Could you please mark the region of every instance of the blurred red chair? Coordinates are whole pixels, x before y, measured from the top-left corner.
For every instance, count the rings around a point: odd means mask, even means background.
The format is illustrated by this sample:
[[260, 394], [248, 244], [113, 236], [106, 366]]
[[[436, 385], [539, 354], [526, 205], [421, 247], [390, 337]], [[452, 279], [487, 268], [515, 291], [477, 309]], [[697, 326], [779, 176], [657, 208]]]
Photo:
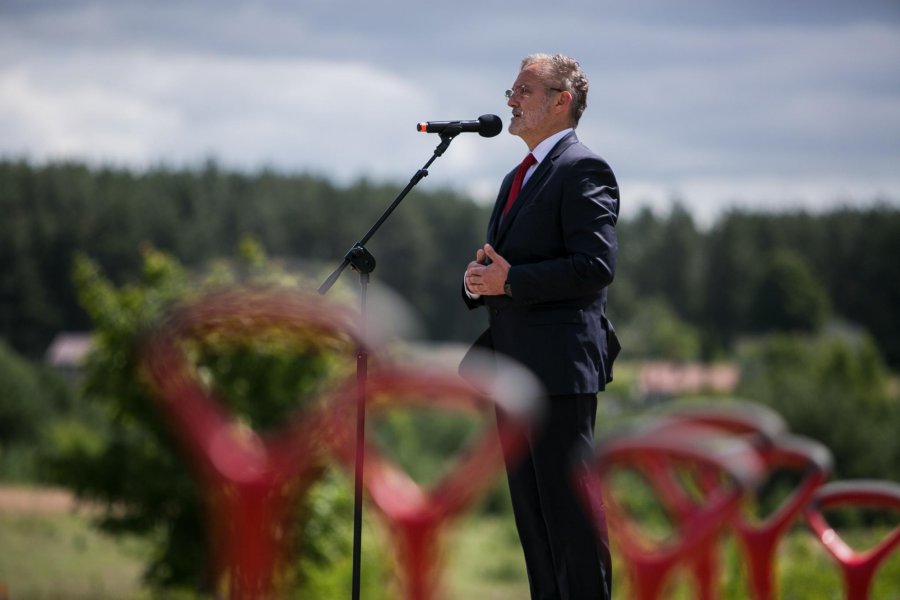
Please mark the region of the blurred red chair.
[[[765, 406], [753, 403], [731, 401], [727, 402], [681, 404], [664, 408], [655, 420], [644, 426], [646, 435], [652, 435], [656, 432], [688, 436], [708, 434], [713, 429], [718, 435], [736, 436], [761, 452], [773, 445], [775, 440], [787, 430], [787, 425], [779, 414]], [[664, 461], [647, 461], [643, 466], [644, 473], [660, 491], [660, 498], [668, 511], [681, 519], [685, 519], [695, 512], [702, 498], [698, 498], [697, 489], [714, 488], [717, 484], [714, 474], [676, 472]], [[703, 552], [697, 551], [690, 559], [690, 565], [697, 588], [697, 599], [702, 600], [715, 600], [718, 596], [718, 577], [719, 569], [715, 544], [709, 544]]]
[[802, 437], [785, 435], [775, 440], [773, 444], [764, 448], [759, 452], [768, 474], [790, 471], [798, 475], [799, 480], [791, 491], [774, 511], [758, 520], [754, 520], [739, 512], [735, 516], [732, 523], [742, 547], [748, 569], [748, 583], [753, 600], [771, 600], [775, 598], [777, 589], [774, 576], [774, 560], [778, 545], [791, 525], [816, 491], [830, 476], [832, 465], [831, 452], [819, 443]]
[[[764, 405], [745, 401], [717, 401], [713, 403], [700, 403], [680, 404], [663, 408], [656, 416], [663, 421], [667, 419], [679, 422], [687, 422], [707, 426], [725, 432], [740, 436], [746, 436], [749, 442], [759, 447], [768, 444], [788, 431], [787, 425], [779, 413]], [[655, 427], [661, 422], [657, 421]]]
[[[632, 587], [632, 596], [639, 600], [654, 600], [662, 594], [670, 574], [680, 563], [689, 566], [697, 557], [711, 555], [718, 534], [738, 511], [744, 494], [758, 482], [763, 474], [763, 467], [753, 446], [745, 440], [705, 427], [671, 427], [659, 423], [609, 438], [598, 445], [588, 473], [576, 473], [576, 477], [586, 477], [588, 485], [599, 487], [603, 495], [606, 513], [618, 546], [624, 555]], [[673, 528], [666, 540], [656, 540], [634, 521], [610, 478], [619, 470], [631, 470], [642, 474], [667, 511]], [[677, 481], [681, 469], [699, 475], [705, 483], [696, 498]], [[698, 590], [713, 590], [712, 581], [700, 580]], [[602, 530], [602, 524], [598, 523], [598, 535]]]
[[850, 547], [835, 530], [823, 514], [827, 510], [841, 508], [868, 508], [900, 512], [900, 484], [894, 482], [866, 480], [850, 480], [829, 483], [820, 488], [806, 507], [805, 515], [809, 525], [819, 540], [838, 563], [843, 573], [846, 596], [847, 600], [864, 600], [869, 598], [872, 581], [878, 568], [900, 544], [900, 522], [875, 546], [865, 551], [859, 552]]
[[154, 392], [154, 398], [195, 471], [207, 508], [216, 592], [241, 600], [273, 597], [277, 570], [284, 564], [291, 512], [318, 474], [325, 459], [324, 414], [330, 407], [299, 413], [276, 430], [262, 435], [239, 421], [216, 397], [192, 364], [185, 345], [214, 335], [218, 343], [246, 344], [257, 335], [273, 335], [287, 344], [352, 355], [363, 341], [356, 336], [353, 315], [319, 299], [290, 292], [256, 292], [245, 290], [208, 295], [178, 309], [152, 334], [143, 348], [142, 366]]
[[[760, 405], [728, 403], [713, 406], [687, 405], [664, 412], [669, 419], [675, 419], [676, 423], [668, 422], [667, 427], [677, 427], [679, 422], [709, 426], [747, 439], [758, 450], [767, 477], [789, 471], [798, 475], [799, 481], [774, 511], [758, 520], [751, 519], [741, 512], [736, 513], [732, 523], [742, 548], [748, 568], [748, 582], [753, 600], [770, 600], [775, 597], [774, 570], [774, 557], [779, 543], [790, 526], [803, 509], [817, 488], [825, 482], [831, 473], [832, 457], [828, 449], [813, 440], [786, 434], [786, 425], [778, 414]], [[655, 475], [667, 491], [666, 496], [672, 509], [683, 513], [691, 511], [691, 501], [666, 473], [656, 470]], [[717, 578], [716, 558], [713, 549], [708, 556], [699, 556], [694, 564], [695, 578], [698, 582], [715, 582]], [[716, 589], [704, 589], [702, 585], [698, 595], [704, 600], [711, 600], [717, 597]]]
[[[483, 427], [460, 453], [440, 480], [426, 489], [414, 480], [371, 441], [374, 436], [367, 435], [363, 481], [369, 497], [387, 524], [394, 543], [403, 586], [403, 597], [409, 600], [428, 600], [440, 596], [441, 555], [442, 535], [448, 526], [476, 501], [503, 468], [503, 448], [514, 451], [515, 441], [521, 439], [523, 427], [532, 426], [529, 397], [535, 390], [518, 386], [517, 390], [503, 390], [496, 386], [489, 397], [456, 375], [437, 372], [381, 369], [370, 374], [366, 389], [366, 411], [376, 418], [380, 411], [397, 408], [454, 411], [482, 417]], [[345, 416], [354, 410], [358, 389], [352, 384], [346, 388], [334, 405], [330, 443], [341, 462], [351, 471], [354, 463], [353, 424]], [[509, 417], [494, 422], [495, 403], [511, 408], [514, 401], [519, 408], [503, 413]], [[531, 380], [524, 372], [521, 381]]]

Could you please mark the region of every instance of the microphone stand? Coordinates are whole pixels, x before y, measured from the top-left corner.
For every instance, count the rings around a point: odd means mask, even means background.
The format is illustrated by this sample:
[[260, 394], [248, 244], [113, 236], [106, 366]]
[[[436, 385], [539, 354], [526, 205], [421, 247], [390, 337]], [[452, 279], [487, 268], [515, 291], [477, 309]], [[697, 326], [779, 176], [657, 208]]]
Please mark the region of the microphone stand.
[[[367, 324], [366, 319], [367, 290], [370, 273], [374, 270], [376, 263], [374, 256], [365, 248], [366, 244], [406, 196], [428, 173], [427, 168], [446, 151], [452, 140], [463, 130], [461, 125], [445, 128], [440, 134], [441, 142], [425, 165], [415, 173], [411, 180], [363, 237], [348, 251], [342, 262], [318, 288], [318, 293], [325, 296], [346, 268], [350, 266], [359, 273], [360, 288], [361, 330], [361, 339], [365, 338]], [[357, 387], [355, 461], [352, 582], [352, 600], [360, 600], [362, 506], [365, 429], [365, 411], [366, 389], [368, 374], [368, 353], [363, 342], [357, 347]]]

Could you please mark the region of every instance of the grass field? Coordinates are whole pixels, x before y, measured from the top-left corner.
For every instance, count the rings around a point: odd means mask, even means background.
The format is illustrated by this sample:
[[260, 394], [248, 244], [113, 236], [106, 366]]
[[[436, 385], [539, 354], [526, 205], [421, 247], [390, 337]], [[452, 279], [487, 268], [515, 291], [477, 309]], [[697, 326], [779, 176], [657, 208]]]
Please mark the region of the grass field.
[[[67, 510], [7, 511], [0, 509], [0, 600], [148, 600], [153, 597], [140, 586], [140, 575], [147, 548], [140, 540], [110, 538], [90, 528], [88, 515]], [[521, 600], [528, 597], [527, 584], [515, 533], [510, 518], [470, 517], [459, 524], [448, 538], [444, 576], [447, 600]], [[779, 552], [779, 586], [784, 600], [839, 600], [843, 597], [838, 571], [810, 534], [801, 529], [790, 536]], [[739, 560], [732, 544], [728, 543], [724, 552], [722, 591], [723, 600], [747, 599]], [[896, 553], [879, 573], [872, 600], [900, 600], [900, 553]], [[691, 600], [695, 595], [683, 577], [678, 577], [666, 598]], [[617, 563], [615, 599], [629, 600], [629, 592], [621, 564]], [[365, 535], [376, 535], [377, 528], [367, 527]]]
[[67, 599], [78, 600], [130, 599], [140, 597], [140, 574], [142, 567], [142, 545], [136, 541], [121, 540], [102, 535], [91, 529], [86, 517], [66, 513], [46, 514], [0, 514], [0, 581], [6, 587], [9, 600]]

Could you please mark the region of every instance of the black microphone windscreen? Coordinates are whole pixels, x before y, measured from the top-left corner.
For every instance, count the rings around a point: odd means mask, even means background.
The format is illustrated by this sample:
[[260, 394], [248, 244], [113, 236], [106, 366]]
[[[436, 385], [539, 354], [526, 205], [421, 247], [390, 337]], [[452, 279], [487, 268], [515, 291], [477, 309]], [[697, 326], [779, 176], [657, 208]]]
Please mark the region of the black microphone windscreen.
[[497, 135], [501, 132], [503, 127], [502, 120], [497, 115], [489, 114], [479, 116], [478, 120], [481, 126], [479, 130], [479, 135], [483, 137], [493, 137]]

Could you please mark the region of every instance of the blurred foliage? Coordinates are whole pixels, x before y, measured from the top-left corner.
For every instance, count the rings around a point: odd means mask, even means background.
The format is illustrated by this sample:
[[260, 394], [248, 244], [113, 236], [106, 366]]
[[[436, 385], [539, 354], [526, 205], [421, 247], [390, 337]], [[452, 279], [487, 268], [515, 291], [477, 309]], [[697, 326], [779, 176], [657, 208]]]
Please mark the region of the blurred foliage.
[[632, 317], [617, 329], [622, 346], [622, 358], [626, 360], [632, 358], [661, 357], [677, 361], [699, 360], [701, 356], [701, 334], [697, 329], [676, 314], [672, 306], [660, 297], [637, 301]]
[[[447, 460], [472, 440], [477, 430], [481, 434], [476, 422], [475, 416], [461, 412], [438, 411], [423, 409], [413, 410], [405, 409], [387, 409], [372, 415], [373, 436], [380, 449], [408, 473], [410, 477], [422, 486], [428, 486], [437, 482], [443, 474]], [[493, 418], [489, 424], [493, 428]]]
[[74, 395], [61, 376], [48, 366], [39, 366], [19, 355], [0, 340], [0, 480], [7, 481], [33, 480], [37, 475], [37, 461], [44, 425], [59, 415], [67, 414], [73, 407]]
[[820, 331], [830, 312], [829, 300], [825, 289], [815, 277], [803, 257], [791, 250], [781, 250], [768, 256], [765, 262], [763, 273], [750, 307], [750, 320], [756, 330], [766, 332], [788, 332], [792, 331], [813, 332]]
[[616, 279], [610, 293], [610, 316], [617, 325], [633, 324], [648, 299], [665, 302], [679, 320], [691, 326], [700, 336], [702, 357], [711, 359], [731, 353], [742, 337], [752, 333], [792, 330], [816, 333], [833, 320], [851, 322], [870, 333], [890, 367], [900, 368], [900, 263], [894, 259], [900, 254], [900, 210], [887, 204], [863, 209], [843, 208], [816, 215], [804, 211], [764, 213], [734, 210], [721, 216], [707, 231], [698, 228], [686, 210], [677, 202], [668, 214], [657, 214], [645, 208], [635, 218], [619, 220], [618, 231], [620, 249]]
[[[84, 403], [90, 409], [57, 421], [48, 429], [44, 463], [52, 480], [73, 490], [82, 498], [99, 502], [108, 508], [98, 522], [105, 531], [143, 535], [152, 541], [152, 555], [144, 577], [152, 587], [170, 590], [211, 590], [203, 504], [187, 464], [139, 373], [139, 348], [144, 335], [177, 303], [195, 298], [204, 291], [229, 283], [295, 283], [294, 278], [268, 265], [260, 247], [246, 240], [241, 243], [242, 259], [232, 267], [222, 262], [202, 281], [193, 280], [175, 258], [150, 247], [144, 247], [140, 280], [117, 287], [86, 256], [77, 259], [75, 271], [76, 289], [94, 324], [95, 350], [90, 354], [83, 389]], [[267, 336], [256, 336], [241, 344], [211, 337], [198, 346], [195, 367], [211, 384], [215, 395], [240, 420], [261, 432], [272, 427], [309, 403], [322, 383], [355, 363], [355, 353], [343, 359], [314, 354], [310, 349]], [[332, 473], [322, 476], [308, 503], [298, 508], [293, 549], [305, 561], [286, 575], [295, 587], [322, 581], [333, 561], [347, 553], [351, 538], [352, 508], [346, 483]]]
[[[496, 425], [492, 410], [485, 414], [476, 412], [401, 408], [382, 410], [368, 417], [372, 431], [371, 440], [385, 456], [389, 458], [420, 486], [432, 490], [456, 465], [456, 459], [481, 436], [493, 434]], [[485, 491], [484, 497], [479, 499], [473, 512], [492, 514], [511, 514], [511, 505], [504, 472], [501, 468], [498, 472], [494, 484]]]
[[42, 389], [40, 377], [38, 369], [25, 359], [19, 356], [5, 344], [0, 341], [0, 441], [4, 446], [19, 441], [35, 441], [39, 424], [51, 413], [51, 408]]
[[900, 400], [889, 384], [889, 373], [874, 341], [868, 336], [851, 336], [847, 334], [826, 334], [815, 336], [796, 334], [778, 334], [744, 342], [740, 347], [737, 356], [742, 372], [738, 394], [770, 406], [783, 416], [792, 431], [823, 443], [835, 455], [835, 478], [882, 478], [900, 482]]

